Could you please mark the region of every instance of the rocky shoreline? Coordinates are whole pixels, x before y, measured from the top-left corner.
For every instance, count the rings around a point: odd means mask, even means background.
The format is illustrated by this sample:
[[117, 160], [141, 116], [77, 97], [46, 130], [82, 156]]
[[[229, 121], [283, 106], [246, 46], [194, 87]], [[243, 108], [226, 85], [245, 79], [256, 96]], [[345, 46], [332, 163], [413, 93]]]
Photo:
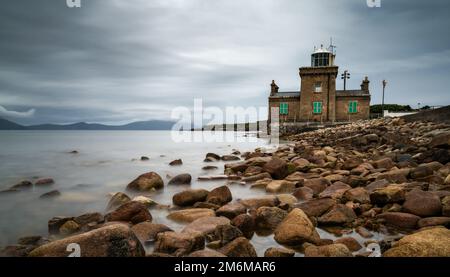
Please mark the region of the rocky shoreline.
[[[293, 135], [288, 138], [290, 142], [269, 153], [261, 149], [244, 153], [238, 151], [222, 156], [212, 153], [206, 154], [204, 170], [215, 169], [215, 161], [226, 162], [223, 175], [200, 176], [197, 181], [222, 180], [225, 184], [208, 191], [204, 189], [185, 189], [173, 195], [171, 206], [161, 205], [152, 200], [152, 194], [166, 186], [190, 185], [193, 177], [188, 173], [175, 176], [166, 184], [157, 172], [149, 172], [139, 176], [128, 184], [124, 191], [113, 194], [103, 213], [95, 212], [73, 217], [54, 217], [48, 221], [48, 237], [35, 236], [20, 238], [17, 244], [4, 247], [0, 256], [65, 257], [70, 255], [67, 245], [79, 244], [82, 257], [124, 256], [131, 257], [162, 257], [179, 256], [202, 257], [256, 257], [257, 253], [251, 239], [256, 232], [274, 237], [274, 245], [265, 250], [265, 257], [291, 257], [295, 256], [318, 257], [383, 256], [388, 257], [450, 256], [450, 129], [450, 125], [427, 122], [406, 122], [400, 118], [365, 121]], [[155, 209], [167, 210], [169, 219], [185, 226], [180, 232], [154, 220], [151, 211]], [[266, 196], [242, 199], [228, 188], [232, 185], [241, 185], [253, 190], [266, 191]], [[4, 192], [19, 192], [33, 185], [29, 182], [23, 182]], [[53, 179], [42, 179], [33, 184], [42, 186], [51, 185]], [[319, 230], [334, 234], [336, 239], [324, 238]], [[42, 198], [58, 196], [57, 190], [41, 196]], [[363, 244], [354, 238], [353, 232], [366, 239]], [[182, 166], [182, 160], [174, 160], [170, 166]]]

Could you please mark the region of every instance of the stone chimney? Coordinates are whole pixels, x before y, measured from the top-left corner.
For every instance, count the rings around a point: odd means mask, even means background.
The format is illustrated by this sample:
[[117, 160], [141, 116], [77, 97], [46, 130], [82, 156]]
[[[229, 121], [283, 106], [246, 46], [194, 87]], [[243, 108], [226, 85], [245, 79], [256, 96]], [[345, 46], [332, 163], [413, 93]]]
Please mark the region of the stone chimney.
[[278, 93], [279, 88], [276, 84], [274, 80], [272, 80], [271, 87], [271, 96], [273, 96], [277, 93]]
[[367, 76], [366, 76], [364, 80], [362, 81], [361, 88], [362, 91], [369, 92], [369, 84], [370, 82]]

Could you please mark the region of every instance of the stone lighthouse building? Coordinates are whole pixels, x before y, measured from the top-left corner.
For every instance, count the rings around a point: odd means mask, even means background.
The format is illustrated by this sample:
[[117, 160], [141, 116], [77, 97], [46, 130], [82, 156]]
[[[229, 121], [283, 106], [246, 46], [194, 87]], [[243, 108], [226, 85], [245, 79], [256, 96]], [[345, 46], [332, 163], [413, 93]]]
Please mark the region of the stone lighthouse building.
[[336, 56], [332, 47], [326, 48], [322, 47], [314, 51], [311, 57], [311, 66], [307, 67], [300, 67], [299, 72], [301, 81], [299, 91], [285, 92], [279, 92], [279, 88], [275, 81], [272, 81], [269, 99], [269, 125], [272, 112], [278, 110], [272, 108], [278, 108], [279, 120], [281, 124], [296, 124], [316, 122], [325, 124], [326, 123], [349, 122], [364, 119], [369, 119], [370, 107], [370, 102], [369, 81], [367, 77], [362, 81], [360, 90], [336, 90], [336, 79], [338, 75], [339, 69], [334, 63]]

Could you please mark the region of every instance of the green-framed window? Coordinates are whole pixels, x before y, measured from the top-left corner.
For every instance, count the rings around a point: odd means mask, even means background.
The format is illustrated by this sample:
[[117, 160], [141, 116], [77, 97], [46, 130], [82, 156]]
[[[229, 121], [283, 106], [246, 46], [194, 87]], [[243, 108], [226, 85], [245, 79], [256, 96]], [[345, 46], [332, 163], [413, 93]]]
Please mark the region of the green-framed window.
[[288, 103], [280, 103], [280, 114], [283, 115], [287, 115], [288, 113]]
[[358, 101], [349, 101], [348, 110], [349, 113], [357, 113], [358, 111]]
[[322, 112], [322, 102], [313, 102], [313, 113], [316, 114], [321, 114]]

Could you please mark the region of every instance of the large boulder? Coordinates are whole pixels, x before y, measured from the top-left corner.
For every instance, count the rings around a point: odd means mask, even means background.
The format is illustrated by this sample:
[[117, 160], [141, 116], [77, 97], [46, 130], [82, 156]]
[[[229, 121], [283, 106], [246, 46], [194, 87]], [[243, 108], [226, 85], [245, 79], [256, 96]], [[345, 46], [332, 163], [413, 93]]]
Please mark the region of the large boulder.
[[130, 201], [124, 204], [112, 212], [106, 215], [105, 218], [106, 221], [117, 221], [130, 222], [133, 224], [135, 224], [146, 221], [152, 221], [152, 216], [145, 205], [139, 202]]
[[405, 199], [403, 206], [404, 211], [413, 214], [423, 217], [427, 217], [441, 214], [442, 207], [441, 202], [439, 197], [431, 192], [419, 190], [420, 189], [414, 189], [406, 194]]
[[150, 191], [156, 189], [160, 189], [164, 187], [164, 183], [161, 177], [161, 176], [154, 172], [150, 172], [141, 175], [134, 180], [127, 186], [127, 190], [140, 191]]
[[288, 249], [284, 248], [280, 248], [270, 247], [264, 253], [264, 257], [278, 258], [279, 257], [294, 257], [295, 253], [295, 251]]
[[345, 192], [346, 192], [351, 189], [351, 186], [342, 182], [338, 181], [328, 187], [318, 195], [320, 196], [318, 197], [323, 198], [330, 197], [334, 199], [341, 199]]
[[227, 256], [228, 257], [257, 257], [257, 254], [255, 249], [248, 239], [244, 237], [239, 237], [227, 244], [218, 250], [221, 253]]
[[176, 256], [183, 256], [195, 251], [204, 249], [205, 244], [205, 240], [203, 235], [194, 233], [182, 233], [168, 232], [165, 232], [157, 234], [154, 252], [161, 253], [165, 253]]
[[201, 202], [205, 200], [208, 195], [209, 191], [202, 189], [190, 189], [175, 194], [172, 199], [174, 204], [181, 207], [190, 206], [198, 202]]
[[48, 243], [41, 246], [33, 250], [29, 255], [32, 257], [67, 257], [72, 253], [67, 251], [69, 244], [78, 244], [80, 248], [80, 253], [81, 257], [141, 257], [145, 256], [145, 252], [141, 244], [138, 239], [127, 225], [123, 224], [113, 224], [84, 233]]
[[355, 203], [365, 204], [370, 203], [370, 196], [368, 192], [363, 188], [362, 187], [358, 187], [349, 190], [344, 193], [343, 198], [344, 201], [351, 201]]
[[204, 217], [208, 217], [215, 216], [215, 214], [214, 210], [205, 208], [195, 208], [191, 209], [188, 209], [171, 212], [167, 217], [172, 220], [180, 222], [185, 222], [189, 223], [194, 221], [197, 219]]
[[288, 168], [287, 163], [283, 160], [277, 157], [274, 157], [264, 165], [263, 168], [264, 171], [269, 173], [275, 179], [280, 180], [285, 178], [288, 174]]
[[277, 207], [261, 207], [256, 210], [256, 216], [255, 218], [256, 226], [261, 229], [270, 230], [275, 230], [278, 225], [282, 222], [287, 215], [288, 213], [284, 210], [281, 209]]
[[258, 198], [243, 199], [238, 202], [242, 204], [247, 208], [252, 209], [250, 208], [256, 209], [260, 207], [266, 206], [270, 207], [277, 206], [280, 202], [277, 196], [262, 196]]
[[305, 242], [316, 243], [321, 239], [315, 228], [313, 224], [305, 213], [300, 209], [297, 208], [292, 210], [280, 224], [279, 224], [274, 233], [275, 233], [274, 239], [281, 244], [288, 245], [299, 246]]
[[243, 234], [246, 238], [251, 239], [254, 234], [255, 228], [255, 221], [253, 217], [247, 214], [243, 214], [236, 216], [231, 222], [232, 225], [235, 226], [240, 229]]
[[329, 210], [336, 204], [336, 200], [329, 198], [323, 198], [321, 199], [314, 199], [297, 205], [297, 207], [304, 211], [308, 216], [313, 217], [318, 217], [320, 216]]
[[417, 216], [412, 214], [399, 212], [387, 212], [378, 215], [377, 218], [384, 220], [386, 224], [402, 229], [415, 229], [419, 220], [421, 218]]
[[291, 193], [295, 190], [296, 186], [297, 185], [293, 182], [282, 180], [275, 180], [268, 183], [268, 185], [266, 187], [266, 191], [270, 193]]
[[405, 187], [402, 185], [393, 184], [383, 188], [375, 189], [370, 195], [371, 202], [374, 204], [384, 205], [390, 203], [399, 203], [404, 201], [405, 199]]
[[232, 195], [230, 189], [226, 186], [222, 186], [212, 190], [207, 196], [206, 199], [207, 202], [215, 204], [221, 206], [227, 203], [232, 201]]
[[384, 252], [383, 256], [388, 257], [450, 257], [450, 230], [443, 227], [437, 227], [429, 229], [425, 229], [413, 234], [405, 236], [401, 239], [390, 249]]
[[161, 224], [157, 224], [149, 222], [142, 222], [140, 223], [135, 225], [130, 228], [141, 242], [152, 241], [156, 240], [155, 239], [157, 234], [160, 233], [170, 231], [174, 231], [165, 225]]
[[187, 173], [185, 173], [177, 175], [170, 180], [168, 184], [171, 185], [187, 185], [191, 184], [192, 177], [191, 175]]
[[131, 201], [131, 198], [127, 195], [126, 194], [121, 192], [117, 192], [117, 193], [113, 195], [109, 202], [108, 202], [106, 210], [109, 211], [113, 210], [122, 205], [126, 203]]
[[352, 255], [350, 251], [347, 247], [347, 246], [343, 244], [337, 243], [338, 244], [334, 244], [319, 246], [310, 246], [305, 249], [305, 257], [352, 257]]
[[218, 216], [222, 216], [232, 219], [241, 214], [245, 214], [247, 210], [247, 208], [242, 204], [238, 202], [234, 202], [236, 203], [229, 203], [221, 207], [217, 210], [216, 211], [216, 215]]
[[323, 215], [318, 219], [319, 224], [324, 225], [339, 225], [353, 222], [357, 217], [353, 210], [345, 205], [341, 204], [337, 204], [329, 211]]
[[214, 232], [217, 226], [221, 225], [230, 224], [230, 220], [224, 217], [201, 217], [188, 224], [182, 231], [182, 233], [199, 233], [203, 235], [206, 235]]

